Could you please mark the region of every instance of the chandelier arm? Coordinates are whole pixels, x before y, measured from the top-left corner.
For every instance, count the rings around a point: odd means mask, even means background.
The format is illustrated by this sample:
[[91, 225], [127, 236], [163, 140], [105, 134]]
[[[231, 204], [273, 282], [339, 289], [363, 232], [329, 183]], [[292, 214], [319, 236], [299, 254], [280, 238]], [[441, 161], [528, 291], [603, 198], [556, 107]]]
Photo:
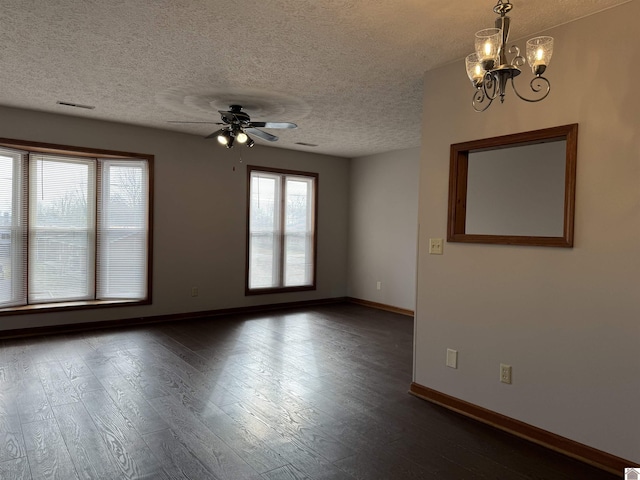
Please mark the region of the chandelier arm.
[[541, 76], [535, 76], [531, 81], [529, 85], [531, 90], [535, 93], [538, 93], [544, 90], [544, 92], [540, 98], [534, 99], [527, 98], [523, 96], [517, 91], [513, 77], [511, 79], [511, 83], [514, 91], [517, 96], [522, 100], [532, 103], [538, 102], [546, 98], [550, 92], [550, 82], [545, 77]]
[[515, 45], [513, 45], [508, 49], [508, 53], [514, 55], [513, 60], [512, 58], [511, 64], [516, 67], [521, 67], [525, 65], [525, 60], [521, 55], [520, 49]]
[[[472, 100], [472, 106], [475, 111], [479, 113], [483, 112], [489, 108], [493, 101], [493, 98], [488, 97], [485, 93], [483, 87], [477, 87], [477, 88], [473, 95]], [[482, 106], [486, 101], [486, 105]]]
[[482, 84], [483, 91], [485, 96], [491, 100], [494, 100], [498, 96], [500, 92], [498, 80], [495, 75], [491, 72], [486, 72]]

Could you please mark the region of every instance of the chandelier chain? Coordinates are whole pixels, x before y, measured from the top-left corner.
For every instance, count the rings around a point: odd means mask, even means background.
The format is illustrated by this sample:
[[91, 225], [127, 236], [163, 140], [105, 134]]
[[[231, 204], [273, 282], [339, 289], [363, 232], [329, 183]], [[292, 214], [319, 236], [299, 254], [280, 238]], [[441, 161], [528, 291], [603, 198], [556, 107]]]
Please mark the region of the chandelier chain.
[[509, 0], [506, 1], [506, 2], [502, 0], [498, 0], [498, 4], [494, 7], [493, 11], [497, 14], [502, 15], [500, 16], [505, 16], [513, 7]]

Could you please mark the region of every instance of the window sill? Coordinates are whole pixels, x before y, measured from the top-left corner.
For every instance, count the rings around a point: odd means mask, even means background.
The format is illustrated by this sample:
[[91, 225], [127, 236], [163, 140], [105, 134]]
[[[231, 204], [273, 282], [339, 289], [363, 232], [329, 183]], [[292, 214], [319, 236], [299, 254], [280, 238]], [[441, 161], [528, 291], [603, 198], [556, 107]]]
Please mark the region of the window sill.
[[265, 288], [255, 288], [253, 289], [245, 288], [245, 296], [256, 295], [286, 293], [317, 290], [315, 285], [308, 285], [306, 286], [287, 287]]
[[11, 307], [0, 309], [0, 316], [19, 314], [32, 314], [49, 312], [66, 311], [101, 308], [124, 306], [128, 306], [147, 305], [152, 303], [149, 298], [144, 300], [102, 300], [84, 301], [52, 303], [48, 303]]

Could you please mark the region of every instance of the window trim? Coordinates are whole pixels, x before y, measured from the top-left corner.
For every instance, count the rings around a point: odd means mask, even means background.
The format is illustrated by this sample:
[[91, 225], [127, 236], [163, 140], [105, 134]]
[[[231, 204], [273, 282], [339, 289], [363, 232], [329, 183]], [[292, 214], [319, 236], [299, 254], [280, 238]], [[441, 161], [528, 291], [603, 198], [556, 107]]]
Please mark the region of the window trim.
[[[317, 173], [252, 165], [247, 165], [246, 200], [246, 242], [245, 273], [245, 296], [310, 291], [317, 289], [317, 264], [318, 224], [319, 174]], [[251, 186], [251, 176], [253, 172], [261, 172], [281, 175], [296, 176], [312, 178], [314, 182], [313, 203], [313, 229], [312, 256], [313, 266], [312, 281], [311, 285], [295, 286], [288, 287], [284, 286], [260, 288], [249, 288], [250, 252], [250, 244]], [[285, 220], [284, 211], [284, 200], [281, 198], [281, 225]], [[280, 255], [281, 258], [279, 268], [283, 268], [284, 256]], [[283, 240], [279, 249], [283, 250], [282, 244]]]
[[65, 145], [4, 138], [0, 138], [0, 146], [25, 151], [29, 153], [40, 153], [52, 155], [64, 155], [76, 157], [114, 159], [129, 159], [146, 161], [148, 168], [148, 209], [147, 262], [147, 297], [139, 300], [119, 299], [75, 301], [51, 303], [41, 303], [8, 307], [0, 309], [0, 316], [76, 310], [123, 306], [152, 305], [153, 253], [153, 240], [154, 184], [154, 155]]

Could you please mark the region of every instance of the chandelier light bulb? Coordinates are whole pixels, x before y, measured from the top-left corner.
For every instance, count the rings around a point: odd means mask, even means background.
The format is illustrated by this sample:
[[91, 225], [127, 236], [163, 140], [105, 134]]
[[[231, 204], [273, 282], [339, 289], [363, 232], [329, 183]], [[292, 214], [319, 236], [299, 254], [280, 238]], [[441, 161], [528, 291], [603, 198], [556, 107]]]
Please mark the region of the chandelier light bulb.
[[477, 53], [472, 53], [466, 57], [465, 61], [466, 65], [467, 74], [474, 87], [477, 87], [481, 85], [485, 72], [478, 57]]
[[476, 33], [475, 48], [484, 70], [492, 70], [496, 63], [501, 42], [502, 34], [501, 30], [498, 28], [488, 28], [480, 31]]
[[223, 145], [227, 145], [228, 143], [228, 138], [221, 133], [217, 137], [218, 142]]
[[533, 38], [527, 41], [526, 50], [527, 48], [527, 60], [532, 69], [533, 73], [536, 75], [541, 75], [549, 64], [553, 51], [553, 38], [548, 36], [542, 36]]
[[242, 131], [236, 135], [236, 141], [242, 144], [246, 143], [248, 139], [248, 136]]
[[542, 48], [538, 48], [536, 52], [536, 61], [541, 61], [543, 57], [543, 50]]

